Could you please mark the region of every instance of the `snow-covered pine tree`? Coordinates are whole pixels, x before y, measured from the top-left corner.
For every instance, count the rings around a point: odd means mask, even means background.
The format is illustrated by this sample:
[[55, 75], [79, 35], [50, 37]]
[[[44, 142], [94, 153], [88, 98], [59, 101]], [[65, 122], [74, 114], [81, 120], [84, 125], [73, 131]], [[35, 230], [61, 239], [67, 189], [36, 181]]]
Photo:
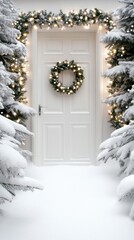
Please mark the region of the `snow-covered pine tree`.
[[[127, 121], [132, 121], [129, 124], [124, 126], [119, 129], [116, 130], [112, 133], [110, 138], [103, 142], [100, 146], [100, 153], [98, 156], [98, 160], [102, 160], [102, 161], [106, 162], [109, 160], [115, 160], [119, 162], [120, 168], [120, 174], [127, 176], [120, 183], [117, 190], [117, 193], [119, 200], [129, 199], [134, 200], [134, 85], [133, 85], [130, 91], [126, 92], [126, 96], [130, 98], [131, 100], [131, 105], [123, 114], [123, 118]], [[134, 62], [132, 61], [130, 62], [124, 62], [120, 63], [120, 65], [115, 67], [112, 71], [115, 69], [115, 73], [122, 72], [127, 72], [130, 78], [134, 80]], [[130, 212], [130, 216], [134, 221], [134, 202], [133, 204]], [[124, 97], [125, 99], [125, 95], [124, 93]], [[121, 101], [123, 100], [121, 97]]]
[[131, 89], [134, 82], [126, 70], [126, 66], [122, 64], [122, 65], [118, 67], [120, 61], [134, 61], [134, 50], [133, 46], [134, 42], [134, 0], [120, 0], [121, 3], [125, 3], [123, 7], [117, 9], [113, 14], [117, 28], [112, 30], [104, 36], [103, 41], [109, 49], [107, 60], [111, 67], [103, 74], [110, 79], [108, 87], [109, 97], [104, 101], [111, 106], [111, 110], [109, 111], [111, 124], [116, 128], [118, 128], [124, 125], [129, 123], [129, 120], [123, 118], [123, 114], [128, 107], [132, 105], [132, 101], [131, 94], [128, 93]]
[[[15, 190], [27, 190], [35, 188], [42, 188], [40, 184], [36, 181], [29, 178], [25, 177], [24, 170], [27, 165], [26, 159], [30, 154], [28, 151], [22, 150], [21, 145], [25, 139], [27, 135], [31, 135], [31, 133], [23, 126], [4, 117], [0, 114], [0, 203], [6, 200], [11, 201], [13, 196], [15, 195]], [[6, 70], [1, 61], [0, 64], [0, 108], [2, 109], [4, 104], [15, 104], [13, 96], [13, 91], [7, 86], [12, 83], [16, 77], [16, 73], [11, 73]]]
[[37, 181], [28, 177], [25, 176], [24, 170], [26, 169], [27, 165], [26, 157], [29, 156], [29, 152], [25, 150], [22, 150], [21, 145], [21, 141], [25, 139], [26, 135], [31, 135], [31, 133], [22, 125], [14, 122], [2, 116], [0, 116], [0, 203], [2, 203], [6, 201], [12, 201], [13, 197], [16, 193], [16, 190], [22, 190], [24, 191], [36, 189], [41, 189], [43, 188], [41, 184]]
[[[42, 188], [41, 184], [36, 181], [29, 178], [25, 177], [24, 170], [27, 165], [26, 159], [29, 155], [29, 152], [25, 150], [22, 150], [21, 145], [27, 136], [32, 134], [23, 126], [4, 117], [5, 116], [0, 115], [0, 204], [6, 200], [11, 201], [13, 196], [15, 195], [15, 190], [27, 190], [36, 188], [40, 189]], [[31, 110], [15, 101], [14, 96], [14, 91], [10, 87], [11, 84], [14, 84], [18, 76], [16, 73], [11, 72], [6, 68], [8, 60], [13, 58], [16, 51], [21, 54], [24, 49], [23, 45], [16, 41], [16, 37], [18, 33], [18, 31], [12, 28], [12, 21], [16, 16], [16, 12], [12, 3], [8, 0], [0, 0], [0, 109], [2, 110], [6, 108], [13, 112], [17, 108], [24, 113]]]
[[16, 121], [24, 124], [24, 122], [28, 117], [29, 116], [34, 114], [36, 112], [31, 108], [29, 107], [24, 104], [25, 100], [24, 93], [25, 92], [23, 79], [26, 74], [25, 69], [20, 65], [24, 64], [24, 60], [26, 56], [26, 51], [25, 46], [16, 39], [19, 34], [20, 34], [19, 30], [15, 29], [13, 25], [13, 24], [18, 16], [18, 14], [11, 0], [0, 0], [0, 61], [4, 66], [6, 70], [12, 72], [17, 73], [16, 77], [15, 77], [13, 82], [9, 83], [8, 86], [14, 93], [14, 97], [15, 101], [5, 102], [3, 104], [3, 109], [0, 109], [0, 114], [9, 118]]
[[101, 142], [100, 148], [100, 152], [97, 157], [98, 161], [104, 161], [105, 163], [109, 160], [114, 160], [119, 162], [120, 170], [120, 174], [123, 174], [128, 175], [134, 173], [134, 123], [130, 123], [132, 124], [127, 125], [116, 130], [111, 134], [111, 137], [102, 143]]
[[[100, 146], [100, 152], [97, 159], [106, 162], [113, 159], [119, 162], [120, 168], [120, 173], [123, 177], [126, 176], [120, 183], [117, 190], [117, 193], [119, 200], [128, 199], [134, 199], [134, 51], [133, 47], [134, 39], [134, 0], [120, 0], [120, 2], [126, 4], [122, 7], [117, 9], [114, 14], [116, 17], [117, 29], [110, 32], [105, 36], [103, 41], [106, 43], [109, 48], [109, 56], [108, 61], [111, 65], [111, 68], [107, 70], [104, 74], [105, 77], [109, 77], [111, 82], [108, 87], [110, 95], [105, 102], [111, 105], [111, 114], [110, 112], [111, 119], [110, 121], [114, 127], [119, 128], [112, 133], [110, 138], [103, 142]], [[130, 217], [134, 220], [134, 203], [130, 212]]]

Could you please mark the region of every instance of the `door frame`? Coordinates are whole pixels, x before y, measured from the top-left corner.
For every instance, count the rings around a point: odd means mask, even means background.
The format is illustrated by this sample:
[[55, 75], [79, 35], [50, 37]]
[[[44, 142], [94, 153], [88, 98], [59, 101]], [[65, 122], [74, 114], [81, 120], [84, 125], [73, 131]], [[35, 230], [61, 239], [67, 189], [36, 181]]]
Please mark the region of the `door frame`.
[[[95, 106], [96, 104], [95, 111], [95, 130], [96, 128], [95, 135], [95, 147], [93, 152], [94, 163], [97, 164], [97, 162], [96, 158], [98, 153], [98, 149], [100, 144], [102, 141], [102, 136], [103, 120], [104, 116], [103, 112], [102, 99], [104, 98], [103, 93], [104, 95], [103, 88], [103, 80], [102, 73], [104, 72], [105, 66], [104, 45], [100, 41], [101, 36], [104, 34], [104, 28], [100, 29], [98, 25], [97, 24], [88, 29], [86, 29], [80, 26], [78, 27], [68, 28], [63, 30], [64, 31], [68, 31], [68, 32], [72, 31], [83, 32], [95, 32], [96, 36], [96, 57], [95, 55], [96, 61], [96, 80], [95, 78], [96, 84], [96, 101]], [[31, 89], [31, 104], [33, 108], [37, 110], [37, 115], [32, 118], [32, 132], [36, 134], [35, 135], [32, 140], [32, 148], [33, 162], [37, 165], [42, 165], [41, 159], [40, 158], [40, 154], [41, 148], [38, 143], [38, 134], [40, 134], [38, 128], [38, 106], [39, 102], [38, 101], [37, 90], [38, 86], [37, 81], [38, 69], [37, 71], [38, 41], [38, 33], [41, 32], [46, 32], [51, 31], [55, 32], [62, 31], [61, 29], [53, 28], [55, 29], [41, 29], [36, 26], [32, 29], [30, 36], [31, 40], [30, 38], [31, 45], [29, 48], [30, 56], [31, 56], [30, 60], [32, 84]]]

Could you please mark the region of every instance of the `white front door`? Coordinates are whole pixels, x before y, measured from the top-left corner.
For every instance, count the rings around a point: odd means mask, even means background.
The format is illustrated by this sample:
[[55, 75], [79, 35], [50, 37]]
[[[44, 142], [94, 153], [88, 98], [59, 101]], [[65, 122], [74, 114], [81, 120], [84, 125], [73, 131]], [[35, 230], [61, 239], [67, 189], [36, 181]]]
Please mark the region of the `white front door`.
[[[95, 74], [96, 70], [96, 41], [95, 32], [64, 32], [60, 31], [50, 32], [42, 32], [38, 32], [38, 43], [37, 66], [38, 70], [37, 77], [37, 96], [38, 105], [42, 105], [41, 114], [37, 116], [36, 138], [38, 139], [37, 144], [37, 158], [40, 158], [39, 162], [43, 164], [89, 164], [94, 162], [95, 138], [95, 111], [96, 89], [95, 82], [96, 84], [96, 78]], [[68, 95], [56, 92], [49, 83], [49, 76], [52, 65], [53, 66], [59, 61], [63, 61], [65, 60], [69, 61], [73, 60], [80, 65], [84, 72], [85, 79], [83, 84], [76, 94]], [[63, 71], [60, 75], [60, 80], [63, 81], [64, 85], [69, 85], [73, 82], [74, 74], [70, 71]]]

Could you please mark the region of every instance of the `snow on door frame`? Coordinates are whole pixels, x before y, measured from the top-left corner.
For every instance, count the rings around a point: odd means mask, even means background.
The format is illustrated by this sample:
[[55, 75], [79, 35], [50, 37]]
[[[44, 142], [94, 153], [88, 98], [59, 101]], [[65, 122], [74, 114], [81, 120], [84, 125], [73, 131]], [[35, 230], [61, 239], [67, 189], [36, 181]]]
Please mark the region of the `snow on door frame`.
[[[84, 31], [89, 32], [93, 31], [96, 35], [96, 101], [95, 118], [95, 122], [96, 129], [95, 136], [95, 140], [94, 153], [95, 151], [94, 159], [96, 159], [97, 154], [99, 145], [102, 141], [102, 133], [104, 117], [105, 117], [103, 111], [102, 99], [104, 99], [103, 87], [104, 87], [103, 81], [102, 74], [104, 70], [105, 66], [104, 45], [100, 43], [100, 39], [103, 34], [104, 34], [103, 30], [99, 29], [98, 25], [95, 25], [89, 29], [85, 29], [82, 27], [74, 27], [71, 29], [67, 29], [63, 31], [78, 31], [82, 33]], [[32, 94], [31, 92], [32, 100], [31, 98], [32, 104], [32, 108], [33, 106], [36, 110], [38, 115], [38, 107], [37, 84], [36, 85], [37, 77], [37, 60], [38, 50], [37, 52], [38, 46], [38, 33], [42, 31], [47, 33], [48, 29], [43, 29], [33, 28], [32, 32], [31, 33], [31, 45], [29, 49], [32, 54], [31, 64], [32, 78], [32, 89], [31, 87]], [[38, 129], [37, 124], [36, 117], [33, 117], [32, 122], [32, 131], [35, 133], [36, 137], [33, 137], [32, 146], [33, 157], [33, 161], [36, 165], [40, 165], [42, 164], [41, 159], [38, 159], [38, 153], [39, 149], [38, 140]], [[52, 29], [48, 31], [58, 32], [56, 31], [62, 31], [59, 29]]]

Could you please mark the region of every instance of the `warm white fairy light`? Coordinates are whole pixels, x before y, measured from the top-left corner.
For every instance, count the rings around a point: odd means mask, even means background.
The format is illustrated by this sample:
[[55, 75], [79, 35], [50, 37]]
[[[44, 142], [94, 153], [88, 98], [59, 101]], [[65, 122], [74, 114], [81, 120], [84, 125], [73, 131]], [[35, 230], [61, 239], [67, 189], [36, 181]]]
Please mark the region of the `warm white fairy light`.
[[84, 29], [89, 29], [90, 27], [90, 25], [88, 24], [86, 25], [84, 25]]
[[34, 30], [37, 30], [38, 29], [37, 25], [35, 25], [33, 26]]
[[[88, 30], [92, 24], [99, 22], [98, 23], [98, 29], [101, 30], [104, 23], [108, 31], [110, 25], [111, 23], [111, 25], [110, 29], [114, 27], [113, 24], [112, 20], [108, 16], [104, 17], [103, 15], [107, 15], [106, 14], [99, 10], [94, 9], [92, 10], [86, 9], [84, 10], [77, 11], [72, 10], [67, 14], [60, 12], [59, 14], [55, 15], [51, 13], [47, 15], [46, 11], [30, 12], [29, 12], [27, 16], [26, 14], [22, 12], [16, 24], [16, 27], [21, 30], [22, 28], [22, 34], [18, 36], [17, 35], [17, 39], [26, 45], [30, 45], [29, 39], [27, 38], [29, 31], [29, 27], [31, 27], [32, 26], [34, 30], [38, 30], [39, 27], [43, 28], [46, 27], [47, 31], [54, 27], [58, 27], [62, 31], [66, 29], [66, 27], [81, 26], [86, 29]], [[12, 70], [18, 72], [19, 78], [19, 83], [21, 91], [25, 91], [24, 85], [26, 80], [25, 73], [27, 77], [29, 73], [29, 67], [27, 64], [26, 60], [24, 60], [24, 64], [20, 65], [20, 64], [16, 59], [13, 64], [11, 66]], [[70, 90], [69, 94], [72, 94], [73, 90], [78, 89], [80, 84], [82, 84], [83, 80], [80, 80], [80, 82]], [[20, 101], [24, 103], [28, 99], [24, 98], [23, 97]], [[77, 71], [74, 69], [72, 69], [75, 75]], [[79, 71], [78, 75], [81, 77], [82, 74]], [[63, 87], [62, 91], [64, 94], [65, 90]], [[56, 78], [58, 78], [58, 74], [57, 73]], [[23, 78], [21, 78], [21, 77], [23, 73]], [[15, 87], [15, 84], [12, 85]], [[46, 18], [46, 22], [44, 21]], [[102, 15], [102, 20], [101, 18]]]
[[99, 30], [101, 31], [103, 27], [101, 26], [103, 25], [99, 25]]

